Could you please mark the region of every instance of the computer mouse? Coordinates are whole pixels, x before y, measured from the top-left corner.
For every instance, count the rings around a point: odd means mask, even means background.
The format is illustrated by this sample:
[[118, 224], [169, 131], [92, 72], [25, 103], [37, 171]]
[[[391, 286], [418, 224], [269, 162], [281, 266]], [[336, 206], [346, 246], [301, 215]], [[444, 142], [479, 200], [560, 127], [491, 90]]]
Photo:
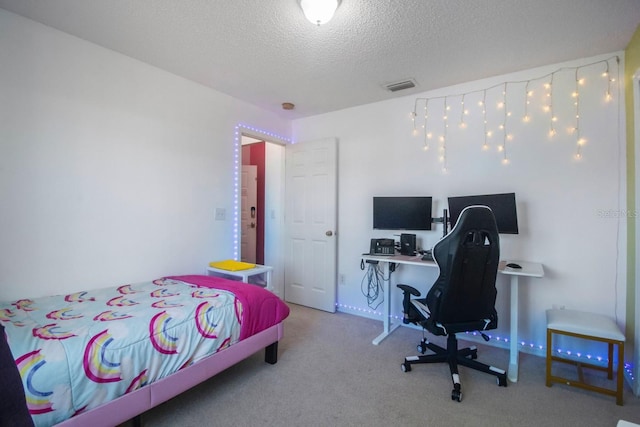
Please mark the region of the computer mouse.
[[507, 263], [506, 266], [507, 267], [515, 269], [520, 269], [522, 268], [519, 264], [515, 263]]

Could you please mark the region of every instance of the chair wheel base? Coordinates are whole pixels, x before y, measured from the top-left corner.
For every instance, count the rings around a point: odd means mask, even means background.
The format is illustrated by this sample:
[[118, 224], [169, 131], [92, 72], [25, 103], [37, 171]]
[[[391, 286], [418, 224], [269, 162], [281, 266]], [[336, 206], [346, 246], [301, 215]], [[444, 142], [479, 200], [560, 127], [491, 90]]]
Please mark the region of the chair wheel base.
[[503, 387], [507, 387], [507, 379], [506, 375], [501, 375], [496, 377], [498, 386]]
[[453, 389], [451, 395], [451, 399], [455, 401], [461, 402], [462, 398], [462, 392], [459, 390]]
[[412, 369], [410, 364], [406, 362], [403, 362], [401, 365], [401, 370], [404, 372], [410, 372], [411, 370]]

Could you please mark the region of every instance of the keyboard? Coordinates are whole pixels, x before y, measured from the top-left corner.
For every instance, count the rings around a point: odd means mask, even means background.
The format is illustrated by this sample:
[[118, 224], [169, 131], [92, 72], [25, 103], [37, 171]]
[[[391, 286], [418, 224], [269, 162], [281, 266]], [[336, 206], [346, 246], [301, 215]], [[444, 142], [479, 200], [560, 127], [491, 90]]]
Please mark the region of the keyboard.
[[424, 253], [421, 259], [423, 261], [433, 261], [433, 255], [431, 251], [428, 251]]

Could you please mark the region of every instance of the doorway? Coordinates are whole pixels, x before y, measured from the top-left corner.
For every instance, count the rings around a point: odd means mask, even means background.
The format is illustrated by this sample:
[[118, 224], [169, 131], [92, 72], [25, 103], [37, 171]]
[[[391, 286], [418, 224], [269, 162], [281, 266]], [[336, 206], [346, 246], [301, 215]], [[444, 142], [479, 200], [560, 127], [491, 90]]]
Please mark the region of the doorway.
[[266, 141], [243, 136], [242, 140], [241, 155], [242, 170], [241, 179], [240, 234], [240, 257], [241, 261], [256, 264], [264, 265], [265, 206], [265, 172], [267, 167], [266, 160]]
[[[261, 199], [258, 199], [258, 164], [243, 164], [241, 176], [241, 211], [240, 215], [241, 221], [241, 229], [240, 258], [242, 262], [254, 264], [264, 264], [264, 220], [263, 216], [264, 194], [264, 179], [260, 180]], [[250, 162], [250, 149], [248, 155], [244, 153], [244, 146], [243, 148], [243, 162]], [[263, 161], [260, 165], [262, 173], [264, 170]], [[260, 237], [260, 245], [258, 245], [258, 237]], [[260, 206], [257, 204], [260, 200]], [[245, 146], [248, 148], [253, 146]]]
[[[264, 134], [253, 129], [238, 128], [239, 135], [238, 162], [244, 170], [246, 165], [255, 166], [256, 172], [255, 176], [256, 198], [255, 205], [245, 199], [245, 178], [249, 180], [255, 179], [239, 172], [237, 186], [239, 192], [236, 209], [239, 215], [236, 227], [236, 238], [239, 245], [239, 250], [236, 258], [246, 262], [254, 263], [273, 267], [272, 280], [274, 288], [274, 293], [284, 298], [284, 273], [281, 238], [284, 228], [284, 146], [288, 141]], [[251, 243], [245, 245], [245, 237], [251, 238], [247, 231], [255, 230], [255, 250], [250, 248]]]
[[[260, 215], [264, 221], [264, 238], [257, 248], [263, 247], [264, 264], [272, 267], [273, 292], [285, 300], [285, 287], [289, 290], [294, 287], [307, 289], [306, 295], [320, 293], [327, 298], [313, 298], [305, 300], [309, 307], [335, 312], [336, 289], [336, 263], [335, 220], [327, 222], [319, 221], [337, 213], [337, 198], [327, 196], [337, 190], [337, 138], [330, 138], [304, 143], [299, 147], [288, 139], [242, 125], [238, 125], [235, 132], [234, 219], [234, 259], [240, 259], [240, 213], [242, 209], [240, 193], [241, 183], [240, 165], [242, 164], [243, 146], [258, 143], [264, 143], [264, 203], [261, 208], [256, 204], [256, 221]], [[315, 243], [296, 254], [297, 259], [294, 263], [290, 254], [291, 242], [300, 240], [285, 237], [289, 228], [285, 222], [285, 210], [290, 211], [292, 221], [297, 223], [299, 217], [296, 213], [305, 212], [305, 218], [310, 215], [308, 223], [321, 226], [322, 238], [316, 238], [316, 226], [309, 229], [314, 231], [307, 242]], [[285, 191], [287, 170], [285, 157], [290, 160], [294, 168], [312, 172], [302, 180], [310, 185], [304, 193], [314, 197], [299, 197], [294, 194], [288, 199], [293, 205], [285, 204]], [[326, 238], [335, 242], [324, 246], [334, 248], [318, 258], [312, 255], [317, 252], [317, 243]], [[285, 275], [290, 282], [285, 286]], [[303, 252], [309, 255], [299, 258]], [[331, 192], [321, 190], [333, 188]], [[317, 262], [321, 258], [328, 262]], [[309, 271], [313, 280], [309, 280]], [[303, 276], [307, 279], [297, 280]]]

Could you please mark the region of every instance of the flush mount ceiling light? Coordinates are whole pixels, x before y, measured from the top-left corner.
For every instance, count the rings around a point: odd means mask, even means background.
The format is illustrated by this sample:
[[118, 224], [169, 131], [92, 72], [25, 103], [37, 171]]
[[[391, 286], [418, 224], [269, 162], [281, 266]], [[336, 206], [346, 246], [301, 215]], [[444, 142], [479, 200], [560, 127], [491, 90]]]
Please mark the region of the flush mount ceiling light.
[[306, 18], [311, 22], [319, 26], [326, 23], [331, 20], [335, 12], [341, 1], [342, 0], [298, 0]]

